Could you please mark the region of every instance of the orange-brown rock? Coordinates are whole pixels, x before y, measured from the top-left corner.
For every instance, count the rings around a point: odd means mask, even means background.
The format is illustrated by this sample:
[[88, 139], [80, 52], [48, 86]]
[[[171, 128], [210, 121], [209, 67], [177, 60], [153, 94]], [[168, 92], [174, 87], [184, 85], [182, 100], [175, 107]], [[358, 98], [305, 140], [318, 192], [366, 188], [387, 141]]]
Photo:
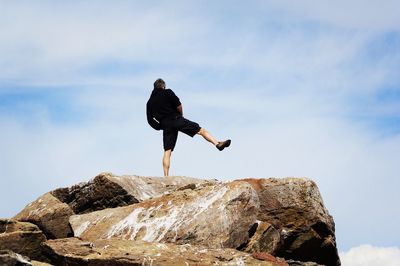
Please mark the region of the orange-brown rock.
[[[28, 221], [40, 226], [38, 228], [31, 224], [25, 229], [18, 229], [22, 224], [3, 220], [0, 227], [0, 248], [6, 248], [5, 243], [18, 252], [24, 249], [33, 250], [31, 244], [44, 242], [43, 231], [48, 238], [62, 238], [73, 235], [81, 237], [84, 241], [120, 241], [129, 246], [145, 241], [153, 243], [142, 245], [150, 249], [156, 245], [169, 245], [173, 243], [180, 249], [192, 244], [199, 254], [206, 257], [218, 249], [223, 255], [217, 260], [210, 258], [222, 265], [236, 264], [236, 257], [229, 257], [223, 248], [234, 248], [268, 260], [263, 262], [275, 265], [282, 262], [278, 259], [272, 260], [267, 254], [285, 258], [288, 265], [341, 265], [337, 252], [333, 219], [325, 207], [315, 182], [305, 178], [294, 178], [244, 179], [225, 183], [185, 177], [166, 177], [116, 176], [109, 173], [102, 173], [91, 180], [68, 188], [57, 189], [45, 194], [30, 204], [14, 218], [23, 221]], [[90, 265], [104, 265], [108, 262], [126, 263], [121, 257], [112, 258], [114, 253], [104, 253], [99, 257], [99, 249], [88, 246], [87, 250], [81, 242], [76, 246], [74, 240], [59, 240], [50, 243], [70, 245], [68, 250], [72, 253], [75, 246], [79, 249], [79, 257], [74, 257], [67, 254], [60, 255], [60, 261], [75, 263], [75, 259], [80, 263], [90, 260]], [[137, 263], [152, 263], [143, 259], [153, 252], [142, 249]], [[195, 263], [180, 259], [191, 264], [203, 264], [201, 260], [191, 255]], [[35, 258], [43, 255], [38, 247], [35, 254]], [[59, 250], [50, 254], [56, 257], [63, 252]], [[197, 251], [200, 247], [208, 253]], [[88, 254], [82, 254], [82, 250], [86, 250]], [[133, 261], [130, 257], [128, 265]]]
[[103, 173], [98, 175], [88, 182], [84, 182], [70, 187], [57, 189], [43, 195], [33, 202], [28, 205], [12, 219], [29, 222], [36, 224], [46, 235], [48, 239], [59, 238], [63, 238], [73, 235], [69, 224], [69, 217], [74, 214], [87, 213], [108, 208], [113, 208], [133, 204], [171, 192], [178, 189], [193, 188], [200, 184], [213, 182], [187, 177], [172, 177], [162, 178], [156, 177], [126, 176], [116, 176], [110, 173]]
[[325, 207], [317, 186], [312, 180], [305, 178], [284, 178], [282, 179], [270, 178], [268, 179], [243, 179], [243, 181], [249, 182], [258, 193], [260, 204], [258, 219], [269, 223], [279, 230], [282, 236], [283, 244], [276, 255], [290, 259], [305, 261], [312, 261], [326, 265], [341, 265], [337, 251], [335, 237], [335, 227], [333, 219]]
[[14, 220], [4, 219], [0, 219], [0, 250], [9, 250], [15, 253], [23, 255], [33, 259], [46, 261], [46, 259], [43, 255], [41, 251], [41, 243], [47, 240], [42, 231], [35, 225], [27, 222], [19, 222]]
[[[270, 224], [266, 222], [259, 222], [253, 225], [255, 226], [251, 229], [254, 231], [254, 234], [243, 250], [249, 253], [255, 253], [259, 252], [268, 253], [274, 255], [280, 250], [281, 246], [281, 236], [278, 230], [276, 229]], [[253, 234], [251, 231], [250, 234]]]
[[68, 265], [72, 266], [89, 265], [93, 266], [106, 265], [117, 265], [121, 266], [136, 265], [172, 265], [176, 266], [197, 265], [250, 265], [281, 266], [288, 265], [272, 256], [264, 260], [259, 260], [255, 258], [250, 254], [227, 248], [217, 248], [213, 249], [202, 247], [193, 246], [188, 244], [183, 245], [179, 245], [168, 243], [155, 243], [140, 241], [133, 241], [117, 239], [108, 239], [96, 240], [92, 242], [85, 242], [75, 238], [66, 238], [68, 239], [49, 240], [44, 244], [47, 254], [51, 257], [52, 261], [55, 265]]
[[64, 238], [72, 235], [72, 231], [69, 225], [69, 217], [75, 213], [72, 210], [67, 204], [62, 202], [50, 193], [46, 193], [33, 202], [29, 204], [19, 213], [12, 218], [19, 221], [30, 222], [38, 226], [45, 234], [49, 239], [54, 238]]
[[85, 240], [93, 241], [97, 239], [107, 239], [113, 237], [132, 240], [143, 240], [153, 242], [171, 242], [181, 244], [189, 243], [211, 247], [227, 247], [236, 248], [248, 241], [249, 236], [248, 231], [255, 222], [259, 206], [258, 198], [253, 188], [247, 182], [231, 182], [205, 185], [192, 190], [179, 191], [137, 204], [80, 215], [71, 216], [70, 222], [75, 235]]
[[268, 261], [272, 262], [277, 266], [288, 266], [288, 265], [284, 259], [277, 258], [268, 253], [264, 252], [256, 252], [252, 254], [253, 257], [259, 260]]

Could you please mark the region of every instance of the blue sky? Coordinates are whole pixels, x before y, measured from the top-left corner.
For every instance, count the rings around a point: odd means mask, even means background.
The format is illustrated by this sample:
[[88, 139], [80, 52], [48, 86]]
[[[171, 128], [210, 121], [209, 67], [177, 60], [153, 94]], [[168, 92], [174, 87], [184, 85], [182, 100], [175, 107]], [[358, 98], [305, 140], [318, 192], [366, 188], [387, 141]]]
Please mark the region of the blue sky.
[[302, 1], [154, 1], [145, 3], [137, 1], [70, 1], [66, 2], [42, 1], [0, 1], [0, 154], [3, 183], [0, 200], [11, 204], [1, 204], [0, 217], [11, 217], [28, 203], [49, 190], [87, 180], [103, 170], [116, 173], [161, 176], [162, 141], [159, 132], [153, 131], [146, 123], [144, 107], [155, 79], [161, 76], [182, 100], [186, 117], [198, 122], [219, 138], [231, 137], [234, 145], [225, 153], [218, 153], [201, 139], [180, 136], [173, 157], [171, 174], [207, 178], [229, 179], [247, 177], [308, 176], [317, 182], [329, 211], [335, 218], [339, 250], [344, 252], [364, 244], [382, 247], [399, 247], [400, 214], [397, 204], [400, 199], [396, 190], [399, 185], [398, 160], [400, 156], [400, 74], [400, 4], [395, 1]]

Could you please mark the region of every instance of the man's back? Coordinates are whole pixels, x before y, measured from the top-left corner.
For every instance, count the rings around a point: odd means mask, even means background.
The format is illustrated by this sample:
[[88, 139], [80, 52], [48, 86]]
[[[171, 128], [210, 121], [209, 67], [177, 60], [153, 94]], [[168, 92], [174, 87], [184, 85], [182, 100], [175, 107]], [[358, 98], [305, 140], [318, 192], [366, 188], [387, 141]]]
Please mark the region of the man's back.
[[173, 117], [179, 115], [177, 108], [181, 104], [179, 99], [174, 93], [171, 89], [154, 89], [147, 103], [147, 114], [151, 116], [151, 118], [155, 118], [156, 120], [160, 122], [164, 119]]

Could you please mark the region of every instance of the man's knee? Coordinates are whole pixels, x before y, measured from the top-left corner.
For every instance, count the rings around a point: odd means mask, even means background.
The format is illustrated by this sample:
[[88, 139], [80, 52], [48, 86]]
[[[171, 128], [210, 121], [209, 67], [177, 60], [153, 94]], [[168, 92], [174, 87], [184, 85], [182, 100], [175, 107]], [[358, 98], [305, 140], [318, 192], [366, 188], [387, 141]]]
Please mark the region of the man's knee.
[[205, 129], [204, 128], [200, 128], [199, 132], [196, 134], [203, 135], [205, 131]]

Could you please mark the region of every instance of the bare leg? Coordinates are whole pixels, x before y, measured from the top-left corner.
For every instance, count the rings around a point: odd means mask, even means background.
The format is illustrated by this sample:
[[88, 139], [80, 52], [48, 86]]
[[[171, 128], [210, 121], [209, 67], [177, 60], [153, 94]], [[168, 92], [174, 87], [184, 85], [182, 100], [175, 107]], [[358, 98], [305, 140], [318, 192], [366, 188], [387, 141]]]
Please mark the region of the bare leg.
[[164, 151], [163, 159], [162, 163], [163, 161], [163, 166], [164, 176], [169, 176], [170, 160], [171, 154], [172, 152], [171, 148], [170, 150]]
[[207, 131], [203, 128], [201, 128], [199, 132], [197, 134], [201, 135], [202, 137], [211, 143], [215, 145], [219, 144], [218, 143], [218, 141]]

